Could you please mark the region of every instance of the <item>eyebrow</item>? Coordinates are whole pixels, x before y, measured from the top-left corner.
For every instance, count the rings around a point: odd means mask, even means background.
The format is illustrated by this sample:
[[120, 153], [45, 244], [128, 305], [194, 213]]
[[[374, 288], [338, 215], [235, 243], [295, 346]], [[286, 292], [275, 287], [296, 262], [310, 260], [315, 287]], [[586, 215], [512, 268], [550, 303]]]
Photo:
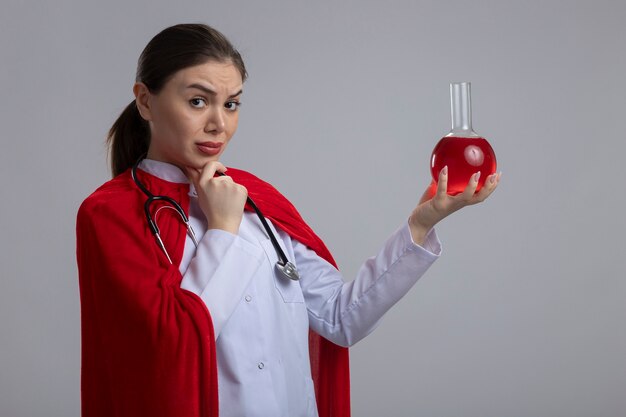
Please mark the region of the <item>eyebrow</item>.
[[[188, 86], [186, 87], [189, 88], [193, 88], [198, 89], [210, 95], [216, 95], [218, 94], [214, 91], [205, 86], [200, 84], [195, 83]], [[229, 98], [233, 98], [243, 93], [242, 89], [239, 90], [239, 91], [233, 94], [229, 95]]]

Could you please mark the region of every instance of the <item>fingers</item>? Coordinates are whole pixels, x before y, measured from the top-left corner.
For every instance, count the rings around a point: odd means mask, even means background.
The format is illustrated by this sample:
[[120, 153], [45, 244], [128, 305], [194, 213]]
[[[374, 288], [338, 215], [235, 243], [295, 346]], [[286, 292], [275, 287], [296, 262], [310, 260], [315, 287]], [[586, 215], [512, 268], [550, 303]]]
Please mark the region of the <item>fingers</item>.
[[471, 178], [464, 190], [461, 194], [461, 199], [470, 202], [476, 191], [481, 174], [480, 170], [478, 172], [474, 173]]
[[[228, 175], [216, 176], [216, 173], [224, 173], [227, 169], [223, 164], [217, 161], [212, 161], [207, 163], [197, 175], [194, 185], [197, 191], [201, 190], [204, 192], [213, 193], [218, 192], [218, 195], [225, 190], [231, 190], [241, 198], [245, 199], [247, 196], [247, 189], [243, 186], [234, 182], [232, 178]], [[224, 191], [230, 196], [229, 191]], [[195, 175], [192, 172], [192, 180]], [[218, 191], [219, 188], [223, 191]]]
[[210, 161], [201, 168], [186, 167], [185, 172], [193, 184], [197, 194], [198, 202], [206, 218], [208, 229], [221, 229], [237, 235], [240, 226], [247, 197], [247, 189], [243, 186], [234, 182], [230, 176], [216, 176], [216, 173], [226, 171], [226, 167], [218, 161]]
[[490, 196], [497, 187], [501, 174], [502, 173], [496, 173], [489, 175], [478, 193], [476, 190], [480, 176], [480, 172], [477, 173], [473, 175], [464, 191], [460, 196], [462, 201], [464, 201], [465, 205], [471, 205], [482, 202]]
[[449, 167], [445, 166], [444, 167], [441, 171], [440, 171], [438, 179], [436, 195], [440, 198], [445, 197], [447, 194], [448, 169], [448, 168]]
[[200, 175], [200, 182], [203, 183], [211, 179], [215, 176], [216, 172], [222, 172], [226, 171], [226, 167], [220, 162], [216, 161], [209, 161], [202, 169]]
[[225, 172], [227, 169], [221, 162], [217, 161], [211, 161], [206, 164], [200, 169], [189, 167], [185, 168], [188, 178], [193, 182], [196, 187], [200, 184], [204, 184], [214, 177], [216, 172]]
[[501, 171], [500, 173], [495, 173], [491, 175], [486, 179], [485, 183], [479, 192], [475, 196], [475, 202], [481, 202], [490, 196], [497, 187], [499, 183], [501, 175]]

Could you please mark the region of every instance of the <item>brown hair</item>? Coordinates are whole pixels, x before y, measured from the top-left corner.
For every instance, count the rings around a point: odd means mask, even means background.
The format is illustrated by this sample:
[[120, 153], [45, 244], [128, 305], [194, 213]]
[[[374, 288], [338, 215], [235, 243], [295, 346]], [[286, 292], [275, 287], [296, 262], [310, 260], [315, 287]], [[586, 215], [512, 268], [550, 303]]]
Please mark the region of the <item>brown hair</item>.
[[[144, 83], [152, 93], [156, 94], [177, 71], [213, 60], [222, 62], [230, 61], [239, 71], [244, 82], [247, 76], [244, 63], [239, 53], [222, 33], [204, 24], [179, 24], [165, 29], [152, 38], [139, 57], [135, 81]], [[107, 141], [109, 145], [112, 175], [116, 176], [132, 166], [143, 154], [147, 153], [150, 141], [150, 131], [148, 123], [140, 116], [134, 99], [124, 110], [109, 130]]]

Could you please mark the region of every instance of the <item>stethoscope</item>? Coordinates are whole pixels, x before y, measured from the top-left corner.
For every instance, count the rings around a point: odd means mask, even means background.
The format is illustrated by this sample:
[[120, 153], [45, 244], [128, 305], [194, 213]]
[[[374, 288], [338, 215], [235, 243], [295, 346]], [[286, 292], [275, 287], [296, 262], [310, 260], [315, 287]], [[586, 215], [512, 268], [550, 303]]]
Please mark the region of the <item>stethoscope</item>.
[[[168, 252], [161, 238], [159, 229], [155, 220], [160, 210], [165, 208], [175, 210], [179, 215], [186, 227], [187, 231], [197, 249], [198, 245], [197, 239], [188, 217], [178, 202], [171, 198], [166, 196], [152, 194], [139, 180], [136, 172], [139, 164], [143, 158], [142, 156], [131, 169], [131, 175], [133, 180], [140, 190], [148, 197], [144, 204], [144, 211], [150, 229], [156, 240], [157, 244], [165, 254], [170, 264], [173, 264]], [[292, 280], [299, 280], [299, 275], [296, 267], [293, 263], [289, 262], [267, 222], [265, 217], [250, 197], [247, 197], [247, 202], [253, 209], [257, 215], [270, 239], [278, 257], [276, 264], [276, 268], [286, 277]], [[151, 204], [156, 201], [164, 201], [170, 204], [159, 207], [155, 213], [154, 220], [151, 214], [150, 209]], [[224, 174], [218, 172], [218, 175], [226, 175]]]

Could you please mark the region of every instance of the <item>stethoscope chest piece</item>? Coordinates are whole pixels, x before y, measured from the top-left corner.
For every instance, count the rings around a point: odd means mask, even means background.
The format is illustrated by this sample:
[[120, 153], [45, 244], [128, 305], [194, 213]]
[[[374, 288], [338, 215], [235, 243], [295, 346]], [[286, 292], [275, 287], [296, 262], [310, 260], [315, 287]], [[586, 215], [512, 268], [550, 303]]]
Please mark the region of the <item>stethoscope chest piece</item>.
[[288, 261], [285, 263], [278, 261], [275, 265], [277, 270], [281, 272], [283, 276], [295, 281], [299, 280], [299, 275], [295, 265]]

